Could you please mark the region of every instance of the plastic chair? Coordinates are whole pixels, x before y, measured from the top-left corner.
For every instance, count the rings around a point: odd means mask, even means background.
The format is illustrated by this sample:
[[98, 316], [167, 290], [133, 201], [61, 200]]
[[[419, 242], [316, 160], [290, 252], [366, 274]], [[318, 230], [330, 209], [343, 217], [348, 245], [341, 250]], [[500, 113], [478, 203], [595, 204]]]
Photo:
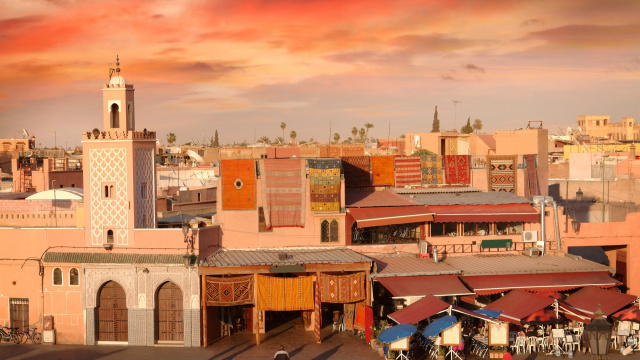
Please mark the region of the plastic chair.
[[516, 351], [517, 354], [524, 353], [526, 352], [526, 338], [522, 336], [518, 336], [515, 343]]
[[344, 319], [344, 315], [341, 315], [340, 317], [338, 331], [344, 331], [345, 329]]
[[531, 336], [527, 338], [527, 343], [526, 347], [528, 352], [531, 353], [536, 352], [538, 351], [537, 344], [537, 338], [532, 336]]

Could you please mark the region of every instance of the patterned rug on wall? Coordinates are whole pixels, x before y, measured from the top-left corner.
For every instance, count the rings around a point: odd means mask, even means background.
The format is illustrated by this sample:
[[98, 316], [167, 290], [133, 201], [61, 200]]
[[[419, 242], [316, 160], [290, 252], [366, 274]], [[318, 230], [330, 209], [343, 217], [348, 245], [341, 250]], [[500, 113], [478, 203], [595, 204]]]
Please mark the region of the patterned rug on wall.
[[370, 156], [354, 156], [352, 157], [341, 157], [345, 181], [345, 187], [366, 186], [372, 186], [370, 170]]
[[208, 306], [227, 306], [249, 304], [254, 304], [254, 279], [253, 275], [225, 278], [220, 278], [209, 276], [206, 277], [206, 301]]
[[394, 160], [394, 156], [370, 156], [371, 161], [372, 175], [373, 185], [380, 186], [385, 185], [393, 187], [395, 186], [395, 177]]
[[340, 175], [341, 161], [338, 159], [308, 159], [309, 172], [310, 192], [310, 199], [311, 211], [340, 211]]
[[305, 223], [306, 174], [306, 159], [262, 159], [258, 161], [261, 179], [262, 203], [264, 210], [266, 228], [269, 229], [273, 227], [304, 227]]
[[470, 168], [470, 155], [443, 155], [443, 163], [445, 170], [445, 180], [447, 184], [467, 184], [467, 185], [471, 183]]
[[255, 160], [221, 160], [222, 194], [222, 204], [224, 210], [243, 210], [254, 209], [256, 205], [256, 181]]
[[517, 163], [518, 155], [487, 155], [488, 185], [488, 191], [499, 191], [517, 193]]
[[421, 164], [420, 162], [422, 177], [422, 185], [435, 185], [444, 183], [443, 174], [443, 163], [441, 155], [431, 155], [427, 156], [421, 156]]
[[421, 185], [422, 181], [421, 164], [421, 160], [419, 156], [395, 156], [395, 187], [401, 187], [413, 185]]
[[338, 275], [320, 274], [320, 293], [322, 302], [339, 303], [347, 303], [361, 301], [366, 298], [365, 287], [365, 272], [358, 272], [358, 273], [342, 275]]
[[536, 164], [536, 154], [530, 154], [525, 156], [526, 165], [527, 171], [527, 177], [528, 189], [529, 193], [528, 196], [536, 195], [540, 195], [540, 192], [538, 180]]

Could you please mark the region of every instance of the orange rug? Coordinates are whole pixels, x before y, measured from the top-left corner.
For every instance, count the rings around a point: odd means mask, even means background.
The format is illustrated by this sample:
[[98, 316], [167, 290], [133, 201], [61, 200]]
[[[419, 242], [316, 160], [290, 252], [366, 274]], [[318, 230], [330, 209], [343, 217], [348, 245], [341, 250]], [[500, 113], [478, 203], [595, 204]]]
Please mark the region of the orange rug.
[[395, 186], [395, 177], [394, 160], [394, 156], [371, 156], [371, 164], [373, 181], [373, 185], [387, 185], [393, 187]]
[[224, 210], [241, 210], [254, 209], [256, 205], [256, 185], [255, 160], [221, 160], [222, 194], [222, 204]]

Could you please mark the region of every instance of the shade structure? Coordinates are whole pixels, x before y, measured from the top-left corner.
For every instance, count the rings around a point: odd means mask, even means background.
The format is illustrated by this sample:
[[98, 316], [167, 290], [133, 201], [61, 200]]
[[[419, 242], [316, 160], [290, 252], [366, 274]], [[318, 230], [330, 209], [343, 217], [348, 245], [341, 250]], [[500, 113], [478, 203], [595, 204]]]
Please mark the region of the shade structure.
[[558, 306], [558, 310], [562, 315], [568, 319], [577, 321], [585, 323], [591, 323], [592, 319], [590, 316], [574, 308], [563, 301], [557, 301]]
[[459, 279], [457, 275], [435, 275], [431, 276], [390, 277], [384, 278], [379, 278], [378, 281], [395, 297], [420, 296], [430, 295], [439, 296], [450, 296], [471, 295], [473, 294]]
[[451, 310], [455, 312], [473, 317], [486, 321], [495, 323], [499, 323], [494, 318], [475, 312], [471, 310], [465, 309], [461, 307], [456, 305], [452, 305]]
[[397, 323], [416, 323], [434, 315], [448, 308], [451, 305], [433, 296], [429, 295], [402, 309], [388, 315], [388, 317]]
[[640, 323], [640, 308], [637, 306], [633, 306], [619, 311], [613, 314], [611, 317], [620, 321], [631, 321]]
[[502, 310], [503, 312], [499, 317], [499, 319], [511, 322], [517, 324], [521, 324], [521, 320], [532, 314], [549, 306], [554, 303], [553, 299], [527, 292], [523, 290], [512, 290], [503, 297], [486, 306], [485, 309], [496, 310]]
[[615, 286], [621, 283], [613, 278], [606, 272], [571, 272], [569, 273], [518, 274], [511, 275], [464, 276], [460, 278], [478, 295], [488, 295], [507, 291], [513, 289], [525, 289], [529, 291], [540, 292], [553, 292], [564, 291], [580, 287], [588, 286], [609, 287]]
[[412, 336], [417, 330], [413, 325], [405, 323], [388, 328], [380, 332], [378, 336], [378, 340], [383, 343], [389, 343]]
[[592, 317], [596, 310], [597, 304], [601, 304], [601, 308], [603, 313], [608, 316], [630, 304], [635, 301], [638, 297], [634, 295], [624, 294], [616, 291], [600, 289], [595, 287], [585, 287], [568, 297], [565, 302], [572, 307], [581, 312], [587, 314]]
[[472, 310], [476, 313], [484, 315], [490, 317], [494, 318], [498, 318], [499, 316], [503, 311], [499, 310], [495, 310], [483, 308], [484, 309]]
[[433, 220], [433, 213], [429, 211], [423, 206], [408, 206], [404, 207], [384, 207], [362, 208], [350, 208], [349, 212], [356, 222], [356, 227], [361, 228], [399, 224], [429, 222]]
[[554, 309], [549, 308], [545, 308], [534, 313], [522, 319], [522, 323], [549, 323], [560, 322], [566, 320], [565, 318], [559, 315], [556, 318], [556, 313]]
[[434, 222], [507, 222], [511, 221], [526, 222], [534, 222], [539, 221], [540, 215], [529, 203], [521, 203], [519, 204], [511, 204], [489, 205], [485, 204], [473, 205], [431, 205], [427, 207], [431, 212], [435, 213], [434, 218]]
[[432, 337], [437, 335], [441, 333], [441, 331], [446, 329], [450, 327], [457, 322], [457, 317], [449, 315], [436, 320], [430, 324], [424, 329], [423, 334], [426, 337]]

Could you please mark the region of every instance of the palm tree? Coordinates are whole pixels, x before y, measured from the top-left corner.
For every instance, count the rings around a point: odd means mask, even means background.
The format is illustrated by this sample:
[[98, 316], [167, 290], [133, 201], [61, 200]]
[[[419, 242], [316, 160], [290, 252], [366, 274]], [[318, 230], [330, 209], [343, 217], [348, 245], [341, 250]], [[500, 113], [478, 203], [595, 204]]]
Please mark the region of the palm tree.
[[368, 138], [368, 133], [369, 129], [374, 127], [374, 125], [370, 123], [365, 123], [364, 125], [366, 129], [365, 138], [365, 142]]
[[475, 119], [474, 123], [473, 123], [472, 127], [475, 133], [476, 133], [482, 129], [483, 127], [482, 121], [479, 119]]
[[280, 126], [282, 130], [282, 137], [284, 140], [284, 131], [286, 127], [286, 123], [282, 122], [281, 122]]
[[270, 143], [270, 141], [268, 137], [266, 136], [261, 137], [258, 141], [259, 143], [268, 144]]
[[173, 144], [176, 140], [176, 135], [174, 133], [170, 133], [168, 134], [167, 135], [167, 141], [170, 146], [174, 145]]
[[340, 139], [340, 135], [339, 133], [335, 133], [333, 138], [336, 144], [338, 143]]
[[356, 139], [356, 137], [358, 134], [358, 129], [355, 127], [353, 127], [351, 131], [352, 135], [353, 135], [353, 139]]
[[297, 134], [296, 132], [292, 130], [290, 133], [291, 143], [295, 145], [295, 141], [296, 141]]
[[366, 132], [364, 128], [361, 128], [359, 131], [359, 135], [360, 139], [363, 144], [365, 143], [365, 138]]

